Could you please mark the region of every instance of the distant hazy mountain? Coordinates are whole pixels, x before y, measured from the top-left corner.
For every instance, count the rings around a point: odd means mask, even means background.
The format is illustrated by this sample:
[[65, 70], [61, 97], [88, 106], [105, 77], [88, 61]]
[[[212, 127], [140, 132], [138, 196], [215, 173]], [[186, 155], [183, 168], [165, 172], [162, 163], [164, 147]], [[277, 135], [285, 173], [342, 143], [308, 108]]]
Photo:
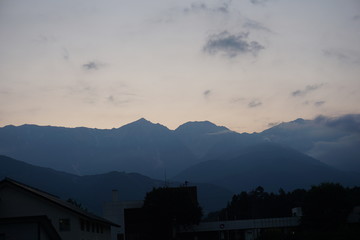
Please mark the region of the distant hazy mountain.
[[304, 154], [290, 148], [271, 143], [264, 143], [245, 148], [239, 150], [236, 158], [216, 159], [202, 162], [189, 168], [178, 175], [174, 179], [180, 181], [188, 180], [188, 181], [212, 183], [229, 189], [235, 192], [254, 189], [258, 186], [263, 186], [267, 190], [272, 191], [276, 191], [280, 188], [287, 190], [292, 190], [296, 188], [307, 188], [313, 185], [323, 182], [339, 182], [345, 185], [356, 185], [360, 183], [360, 174], [356, 174], [340, 171]]
[[294, 121], [280, 124], [262, 132], [259, 134], [263, 140], [286, 145], [311, 156], [323, 162], [343, 170], [360, 172], [360, 114], [355, 115], [346, 115], [335, 118], [331, 118], [320, 116], [312, 120], [298, 119]]
[[[0, 156], [0, 180], [6, 177], [8, 177], [34, 187], [58, 196], [65, 200], [72, 198], [90, 210], [101, 215], [103, 203], [111, 201], [111, 191], [116, 188], [119, 192], [119, 200], [123, 201], [140, 200], [144, 199], [146, 192], [151, 191], [153, 187], [164, 186], [164, 181], [156, 180], [136, 173], [112, 172], [104, 174], [80, 176], [63, 172], [56, 171], [52, 169], [34, 166], [5, 156]], [[198, 197], [201, 205], [205, 211], [213, 211], [222, 208], [232, 196], [232, 192], [220, 187], [215, 186], [211, 184], [195, 184], [198, 188]], [[173, 182], [171, 186], [178, 186], [181, 184]], [[195, 185], [190, 182], [189, 184]]]
[[246, 133], [240, 134], [236, 132], [232, 131], [225, 127], [219, 126], [207, 121], [201, 122], [189, 122], [182, 125], [178, 127], [175, 131], [176, 136], [194, 153], [197, 157], [202, 159], [202, 161], [210, 158], [219, 157], [230, 153], [243, 147], [249, 146], [257, 142], [261, 142], [261, 138], [258, 137], [257, 134], [248, 134]]
[[237, 158], [241, 151], [253, 145], [269, 142], [287, 146], [337, 168], [360, 173], [360, 115], [347, 115], [336, 118], [319, 117], [313, 120], [298, 119], [294, 121], [279, 124], [260, 133], [247, 134], [235, 132], [207, 121], [185, 123], [173, 131], [159, 124], [155, 124], [143, 119], [134, 122], [118, 128], [106, 130], [83, 128], [73, 128], [27, 125], [17, 127], [11, 126], [0, 128], [0, 153], [36, 165], [77, 174], [97, 174], [116, 170], [117, 171], [135, 172], [159, 179], [170, 178], [197, 163], [214, 159], [221, 160]]
[[138, 172], [153, 177], [164, 178], [165, 174], [172, 176], [182, 170], [196, 162], [195, 157], [189, 149], [174, 135], [172, 131], [159, 124], [154, 124], [144, 119], [141, 119], [137, 121], [116, 129], [106, 130], [83, 128], [44, 127], [33, 125], [25, 125], [17, 127], [11, 126], [0, 128], [0, 154], [10, 156], [37, 165], [77, 174], [93, 174], [106, 172], [114, 170], [132, 172]]

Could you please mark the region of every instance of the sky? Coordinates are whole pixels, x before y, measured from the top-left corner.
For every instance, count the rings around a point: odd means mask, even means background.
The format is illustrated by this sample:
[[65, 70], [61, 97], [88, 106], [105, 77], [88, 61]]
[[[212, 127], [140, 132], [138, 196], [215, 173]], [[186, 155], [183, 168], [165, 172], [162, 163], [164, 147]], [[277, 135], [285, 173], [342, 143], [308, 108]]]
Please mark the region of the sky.
[[238, 132], [258, 132], [277, 124], [299, 118], [312, 119], [320, 115], [332, 117], [360, 112], [360, 0], [158, 0], [76, 0], [0, 0], [0, 126], [30, 124], [72, 127], [116, 128], [143, 117], [154, 123], [160, 123], [173, 130], [185, 122], [207, 120]]

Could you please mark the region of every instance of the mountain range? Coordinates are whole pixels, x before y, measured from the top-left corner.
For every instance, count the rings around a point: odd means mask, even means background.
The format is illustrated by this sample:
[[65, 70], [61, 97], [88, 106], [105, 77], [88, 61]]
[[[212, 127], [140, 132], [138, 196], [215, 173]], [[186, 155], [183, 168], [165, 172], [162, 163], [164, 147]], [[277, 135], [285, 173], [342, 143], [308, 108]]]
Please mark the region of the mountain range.
[[315, 184], [319, 184], [323, 182], [338, 182], [347, 186], [351, 186], [360, 183], [360, 173], [348, 172], [339, 170], [291, 148], [271, 143], [262, 143], [240, 150], [235, 157], [216, 159], [206, 161], [196, 164], [177, 175], [174, 179], [179, 181], [186, 180], [192, 182], [205, 182], [215, 184], [226, 188], [234, 192], [238, 193], [245, 190], [254, 190], [257, 186], [261, 186], [270, 191], [275, 192], [282, 188], [288, 191], [298, 188], [309, 188]]
[[300, 119], [290, 122], [281, 123], [260, 133], [239, 133], [232, 131], [225, 127], [219, 126], [207, 121], [186, 123], [173, 130], [159, 124], [154, 124], [144, 119], [130, 123], [119, 128], [109, 129], [71, 128], [30, 125], [14, 126], [10, 125], [0, 128], [0, 154], [12, 157], [36, 165], [76, 174], [94, 174], [103, 173], [114, 170], [130, 172], [137, 172], [152, 177], [162, 179], [166, 175], [172, 177], [194, 164], [207, 160], [223, 158], [236, 157], [237, 151], [250, 146], [266, 142], [271, 142], [290, 147], [332, 166], [344, 170], [360, 172], [360, 125], [360, 114], [358, 115], [346, 115], [336, 118], [318, 117], [312, 120], [306, 120]]
[[[137, 173], [129, 173], [113, 171], [105, 174], [88, 175], [82, 176], [54, 170], [49, 168], [39, 167], [4, 156], [0, 156], [0, 179], [8, 177], [31, 186], [42, 190], [66, 200], [70, 198], [74, 200], [90, 211], [101, 215], [103, 204], [111, 201], [112, 195], [112, 190], [116, 189], [119, 193], [119, 201], [138, 201], [143, 200], [147, 192], [151, 191], [154, 187], [173, 186], [177, 187], [185, 183], [175, 182], [166, 182], [150, 178]], [[217, 210], [226, 204], [231, 197], [233, 193], [227, 189], [210, 184], [204, 183], [196, 184], [198, 191], [198, 199], [205, 212]]]
[[[260, 185], [271, 191], [276, 191], [280, 188], [287, 190], [306, 187], [326, 181], [337, 182], [347, 185], [358, 185], [360, 181], [360, 115], [353, 114], [332, 118], [321, 116], [311, 120], [297, 119], [293, 121], [280, 123], [260, 133], [237, 133], [225, 127], [216, 125], [207, 121], [185, 123], [173, 131], [160, 124], [155, 124], [143, 118], [118, 128], [110, 129], [71, 128], [33, 125], [7, 126], [0, 128], [0, 154], [34, 165], [37, 170], [17, 171], [18, 164], [9, 164], [6, 172], [2, 172], [2, 176], [14, 175], [21, 180], [31, 181], [45, 174], [49, 180], [49, 186], [44, 185], [46, 181], [38, 186], [47, 189], [56, 189], [60, 186], [70, 185], [66, 193], [60, 190], [55, 194], [80, 196], [81, 200], [90, 191], [98, 187], [103, 197], [112, 189], [97, 184], [101, 182], [110, 186], [112, 181], [129, 186], [117, 186], [122, 189], [125, 195], [140, 201], [146, 191], [165, 182], [185, 182], [210, 184], [203, 188], [213, 193], [212, 200], [219, 196], [219, 202], [224, 203], [224, 197], [240, 191], [253, 189]], [[38, 173], [38, 166], [48, 171]], [[5, 160], [1, 158], [0, 161], [2, 170]], [[201, 195], [209, 197], [209, 193]]]

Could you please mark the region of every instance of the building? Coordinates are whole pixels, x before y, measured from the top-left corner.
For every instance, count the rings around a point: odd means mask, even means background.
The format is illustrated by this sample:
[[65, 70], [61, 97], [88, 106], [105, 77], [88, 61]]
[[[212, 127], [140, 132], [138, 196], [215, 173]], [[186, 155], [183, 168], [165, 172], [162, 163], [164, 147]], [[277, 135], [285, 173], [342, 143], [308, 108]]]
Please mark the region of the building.
[[103, 217], [121, 226], [121, 227], [112, 226], [111, 229], [111, 239], [114, 240], [121, 240], [125, 239], [125, 217], [124, 217], [126, 208], [127, 209], [138, 209], [142, 207], [143, 205], [143, 201], [119, 201], [118, 192], [117, 190], [113, 190], [112, 193], [112, 201], [108, 202], [103, 205]]
[[[72, 204], [62, 200], [55, 196], [8, 178], [6, 178], [0, 182], [0, 239], [29, 239], [33, 239], [28, 236], [34, 236], [34, 239], [40, 239], [35, 237], [36, 234], [43, 237], [42, 239], [54, 239], [71, 240], [75, 239], [84, 240], [110, 240], [111, 232], [111, 226], [120, 227], [119, 225], [110, 221], [92, 214], [77, 207]], [[14, 229], [21, 229], [24, 231], [14, 231]], [[33, 233], [35, 229], [37, 233]]]
[[[302, 213], [301, 208], [293, 208], [291, 217], [241, 220], [227, 221], [201, 222], [197, 225], [179, 225], [174, 222], [170, 230], [164, 226], [163, 231], [167, 231], [172, 235], [166, 239], [197, 240], [253, 240], [261, 238], [266, 239], [291, 239], [298, 230]], [[125, 240], [131, 240], [158, 239], [160, 238], [154, 237], [152, 229], [154, 218], [149, 215], [143, 208], [125, 208], [124, 213], [124, 222]], [[190, 196], [193, 201], [197, 203], [197, 191], [196, 187], [179, 187], [177, 188], [167, 188], [168, 196], [182, 194]]]
[[292, 217], [275, 218], [259, 219], [252, 219], [242, 220], [226, 221], [206, 222], [202, 222], [198, 225], [181, 228], [178, 234], [181, 239], [194, 240], [213, 240], [254, 240], [261, 236], [269, 235], [274, 236], [283, 237], [287, 236], [287, 239], [291, 239], [290, 237], [296, 230], [300, 223], [300, 217], [296, 216]]
[[[177, 223], [177, 217], [181, 217], [189, 208], [198, 206], [197, 195], [197, 187], [193, 186], [182, 186], [180, 187], [171, 187], [157, 188], [161, 192], [156, 191], [156, 197], [151, 198], [151, 202], [144, 201], [144, 207], [133, 205], [124, 209], [123, 218], [124, 216], [124, 240], [142, 240], [165, 239], [178, 239], [178, 229], [181, 224]], [[184, 209], [181, 205], [186, 206]]]

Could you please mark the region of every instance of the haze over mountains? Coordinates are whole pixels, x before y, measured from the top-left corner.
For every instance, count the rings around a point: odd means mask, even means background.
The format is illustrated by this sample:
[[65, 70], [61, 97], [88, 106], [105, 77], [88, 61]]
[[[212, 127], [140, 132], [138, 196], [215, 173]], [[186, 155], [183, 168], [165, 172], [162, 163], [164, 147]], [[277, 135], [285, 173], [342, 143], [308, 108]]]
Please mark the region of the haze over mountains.
[[0, 153], [35, 165], [52, 168], [76, 174], [97, 174], [115, 170], [119, 171], [136, 172], [159, 179], [163, 179], [165, 175], [172, 177], [194, 164], [208, 160], [217, 159], [228, 159], [237, 156], [239, 151], [250, 146], [266, 142], [271, 142], [292, 148], [342, 170], [355, 171], [360, 172], [360, 115], [348, 115], [337, 118], [319, 117], [313, 120], [298, 119], [294, 121], [280, 124], [259, 133], [239, 133], [231, 131], [225, 127], [220, 127], [208, 122], [189, 122], [180, 126], [175, 130], [171, 130], [159, 124], [154, 124], [144, 119], [139, 120], [121, 127], [107, 130], [83, 128], [71, 128], [29, 125], [16, 126], [6, 126], [0, 129]]
[[[8, 177], [55, 195], [65, 200], [71, 198], [75, 200], [90, 211], [98, 214], [102, 214], [102, 205], [106, 202], [111, 201], [111, 194], [113, 189], [119, 190], [119, 200], [124, 201], [135, 201], [143, 200], [147, 192], [151, 191], [153, 187], [164, 186], [164, 181], [154, 179], [135, 173], [128, 173], [112, 171], [112, 172], [101, 174], [80, 176], [58, 171], [48, 168], [35, 166], [4, 156], [0, 156], [0, 179]], [[199, 200], [205, 211], [213, 211], [218, 209], [225, 205], [232, 195], [232, 192], [223, 188], [210, 184], [197, 184]], [[172, 182], [170, 186], [178, 186], [184, 183]]]
[[[276, 191], [280, 188], [287, 190], [298, 188], [306, 188], [322, 182], [338, 182], [347, 186], [358, 185], [360, 181], [360, 115], [348, 115], [337, 118], [319, 117], [313, 120], [298, 119], [294, 121], [279, 124], [260, 133], [238, 133], [207, 121], [185, 123], [173, 131], [159, 124], [154, 124], [142, 118], [119, 128], [106, 130], [83, 128], [71, 128], [30, 125], [0, 127], [0, 154], [11, 157], [0, 156], [0, 177], [11, 177], [61, 196], [77, 198], [88, 207], [98, 212], [102, 202], [107, 201], [111, 189], [119, 189], [122, 200], [142, 200], [146, 192], [157, 186], [172, 182], [177, 186], [186, 181], [199, 186], [199, 198], [207, 210], [215, 210], [224, 206], [232, 194], [253, 189], [260, 185], [268, 191]], [[94, 198], [94, 190], [98, 196]]]

